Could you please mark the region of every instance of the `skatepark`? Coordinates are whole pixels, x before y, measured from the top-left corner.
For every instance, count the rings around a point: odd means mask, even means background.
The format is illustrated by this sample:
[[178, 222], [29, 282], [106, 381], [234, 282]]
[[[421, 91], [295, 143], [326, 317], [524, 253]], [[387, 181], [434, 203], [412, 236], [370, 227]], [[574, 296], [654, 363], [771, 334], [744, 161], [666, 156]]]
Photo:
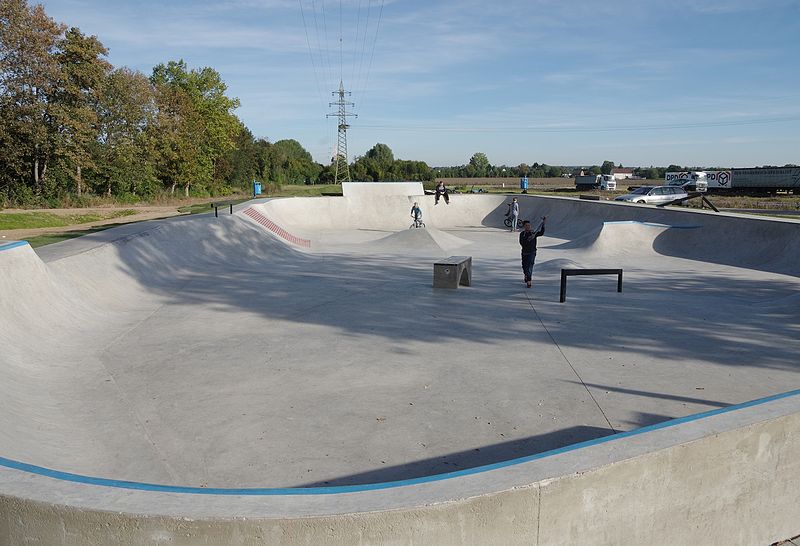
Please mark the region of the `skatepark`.
[[[502, 227], [509, 195], [453, 195], [449, 205], [422, 194], [420, 184], [348, 184], [342, 197], [259, 199], [233, 207], [233, 214], [210, 214], [133, 224], [34, 250], [23, 242], [0, 245], [0, 372], [0, 543], [21, 544], [32, 537], [44, 544], [606, 544], [635, 543], [767, 544], [797, 534], [800, 412], [800, 221], [565, 198], [520, 195], [521, 218], [547, 218], [530, 289], [522, 282], [517, 235]], [[472, 256], [472, 286], [452, 290], [432, 288], [433, 262], [452, 255]], [[563, 268], [622, 268], [623, 293], [609, 276], [570, 277], [566, 302], [559, 303], [560, 275]], [[419, 201], [427, 228], [409, 229], [412, 202]]]

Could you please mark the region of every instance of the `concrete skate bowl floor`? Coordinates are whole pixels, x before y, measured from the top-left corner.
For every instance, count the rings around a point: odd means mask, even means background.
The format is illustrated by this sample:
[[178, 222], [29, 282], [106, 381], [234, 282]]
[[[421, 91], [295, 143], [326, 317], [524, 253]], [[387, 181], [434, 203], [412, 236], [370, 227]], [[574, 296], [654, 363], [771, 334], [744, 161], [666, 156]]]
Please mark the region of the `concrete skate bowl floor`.
[[[540, 240], [533, 291], [520, 282], [516, 236], [501, 230], [505, 196], [453, 196], [450, 206], [420, 197], [428, 230], [408, 230], [408, 198], [384, 198], [367, 209], [332, 198], [266, 201], [244, 205], [233, 216], [184, 218], [121, 228], [34, 251], [23, 244], [0, 252], [4, 296], [0, 309], [3, 374], [0, 452], [7, 469], [23, 472], [44, 469], [112, 482], [230, 493], [307, 490], [316, 495], [325, 487], [381, 489], [389, 482], [445, 475], [462, 476], [488, 465], [493, 468], [573, 445], [798, 389], [798, 223], [563, 199], [521, 198], [522, 217], [548, 216], [547, 234]], [[431, 264], [454, 251], [474, 257], [474, 287], [451, 291], [431, 289]], [[608, 278], [571, 280], [567, 304], [558, 304], [558, 275], [562, 267], [624, 267], [626, 291], [618, 295]], [[251, 205], [293, 235], [312, 241], [310, 250], [288, 244], [243, 214]], [[297, 509], [299, 514], [315, 513], [313, 504]], [[216, 513], [212, 502], [201, 514]], [[404, 506], [400, 499], [383, 506]]]

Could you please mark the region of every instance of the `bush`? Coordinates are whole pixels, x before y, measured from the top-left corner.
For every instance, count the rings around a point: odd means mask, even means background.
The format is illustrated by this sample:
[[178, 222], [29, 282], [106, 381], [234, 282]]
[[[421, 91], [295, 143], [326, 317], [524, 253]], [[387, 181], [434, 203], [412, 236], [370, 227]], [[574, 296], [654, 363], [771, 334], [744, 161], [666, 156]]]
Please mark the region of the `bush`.
[[133, 194], [129, 192], [125, 192], [115, 197], [116, 201], [121, 204], [136, 204], [142, 201], [142, 199], [140, 196]]

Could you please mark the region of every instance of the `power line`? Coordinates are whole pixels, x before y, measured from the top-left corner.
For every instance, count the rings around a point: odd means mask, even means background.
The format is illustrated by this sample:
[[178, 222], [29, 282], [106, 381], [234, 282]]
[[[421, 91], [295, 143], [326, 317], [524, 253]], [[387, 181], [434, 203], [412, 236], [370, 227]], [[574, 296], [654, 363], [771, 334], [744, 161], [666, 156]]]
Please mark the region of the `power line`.
[[339, 0], [339, 42], [340, 64], [340, 69], [339, 73], [341, 82], [343, 79], [343, 15], [342, 0]]
[[367, 47], [367, 40], [369, 29], [372, 7], [372, 1], [368, 0], [367, 13], [366, 19], [358, 63], [358, 75], [355, 81], [356, 94], [360, 99], [361, 95], [360, 92], [364, 67], [364, 63]]
[[353, 60], [351, 73], [351, 77], [350, 79], [351, 83], [355, 83], [355, 76], [357, 61], [357, 57], [358, 47], [360, 32], [361, 16], [361, 12], [362, 0], [359, 0], [357, 9], [356, 24], [356, 32], [353, 50], [352, 49], [353, 56]]
[[382, 16], [385, 0], [381, 0], [380, 8], [372, 48], [371, 54], [363, 87], [359, 95], [363, 110], [364, 97], [368, 85], [376, 47]]
[[323, 27], [325, 43], [325, 52], [327, 56], [328, 65], [331, 76], [331, 83], [335, 80], [333, 64], [330, 53], [330, 44], [328, 32], [327, 27], [327, 17], [325, 7], [325, 0], [322, 0], [322, 13]]
[[423, 132], [468, 133], [495, 132], [532, 133], [594, 133], [686, 129], [762, 125], [800, 121], [800, 117], [785, 117], [783, 118], [768, 118], [757, 120], [749, 120], [722, 122], [715, 122], [711, 121], [679, 124], [614, 126], [604, 127], [572, 127], [514, 126], [496, 127], [480, 126], [426, 126], [422, 125], [410, 126], [374, 124], [359, 124], [359, 128], [371, 128], [396, 131]]
[[319, 19], [317, 16], [316, 0], [312, 0], [312, 12], [314, 16], [315, 30], [315, 34], [319, 56], [321, 71], [323, 82], [323, 88], [326, 87], [331, 80], [329, 76], [329, 69], [330, 71], [329, 63], [326, 63], [326, 55], [322, 46], [322, 34], [320, 31]]
[[302, 19], [308, 48], [314, 74], [315, 83], [320, 101], [324, 109], [324, 102], [322, 90], [319, 80], [318, 72], [310, 41], [302, 0], [297, 0], [300, 5]]

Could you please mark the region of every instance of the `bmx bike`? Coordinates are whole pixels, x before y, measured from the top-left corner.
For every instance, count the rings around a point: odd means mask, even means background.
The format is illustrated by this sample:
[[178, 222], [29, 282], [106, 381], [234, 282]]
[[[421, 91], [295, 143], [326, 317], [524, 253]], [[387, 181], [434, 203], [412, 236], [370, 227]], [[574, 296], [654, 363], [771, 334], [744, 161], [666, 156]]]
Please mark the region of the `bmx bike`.
[[[512, 216], [508, 216], [507, 215], [504, 221], [504, 225], [508, 228], [511, 228], [512, 224]], [[522, 220], [518, 218], [517, 221], [516, 228], [518, 229], [522, 229], [523, 224]]]
[[424, 228], [426, 227], [424, 222], [419, 218], [415, 218], [413, 222], [410, 226], [409, 229], [418, 228]]

